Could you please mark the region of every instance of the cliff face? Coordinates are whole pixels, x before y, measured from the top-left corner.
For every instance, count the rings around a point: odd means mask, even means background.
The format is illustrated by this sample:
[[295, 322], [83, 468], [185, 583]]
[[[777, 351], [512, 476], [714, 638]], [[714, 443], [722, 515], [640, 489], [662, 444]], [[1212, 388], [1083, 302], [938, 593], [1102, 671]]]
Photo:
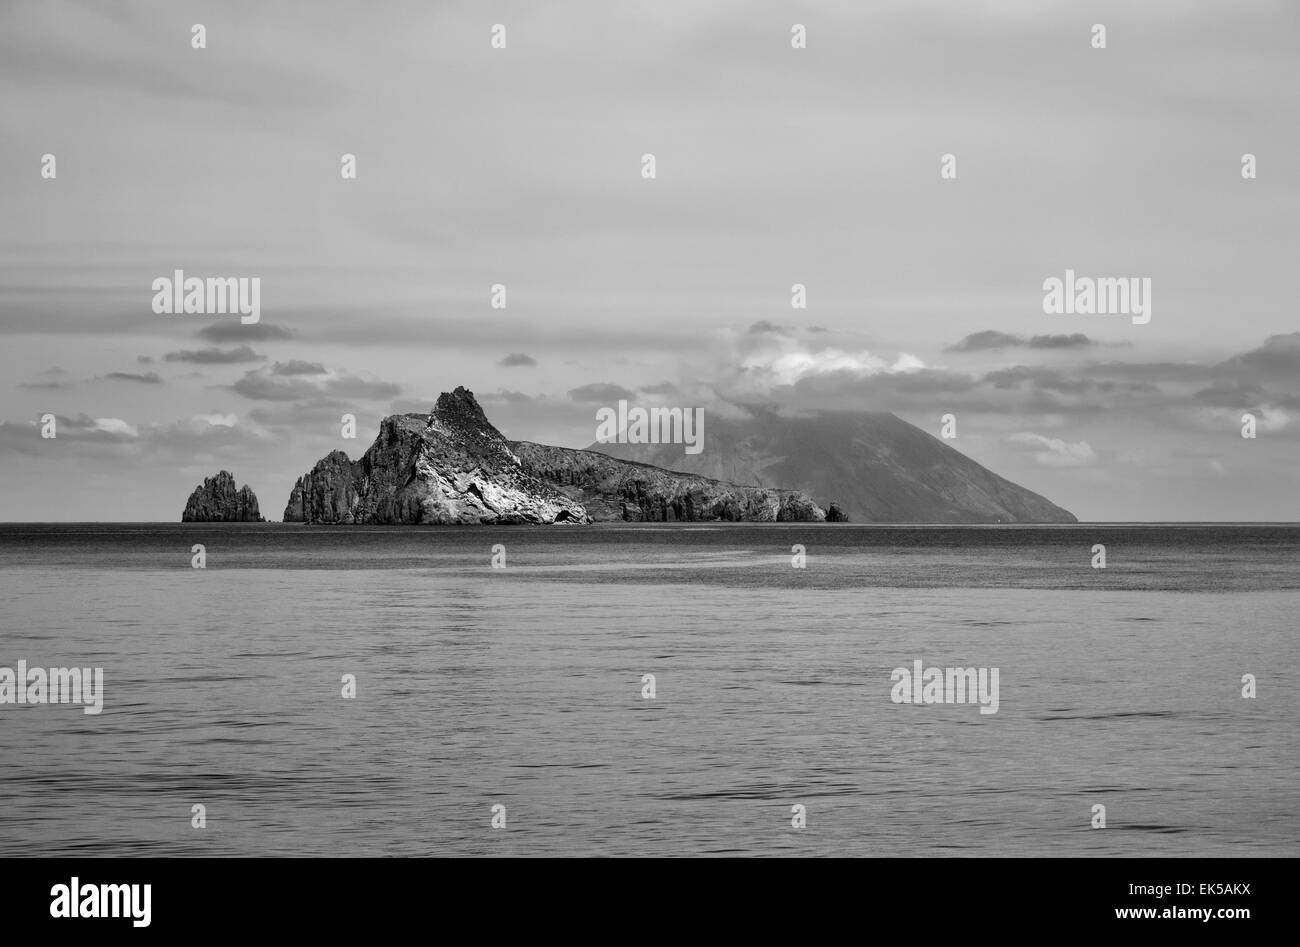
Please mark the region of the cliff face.
[[510, 442], [523, 467], [582, 504], [595, 521], [745, 521], [762, 522], [807, 521], [820, 522], [826, 518], [823, 510], [807, 495], [793, 490], [740, 486], [698, 476], [673, 472], [649, 465], [619, 460], [598, 452], [546, 446], [528, 442]]
[[235, 479], [231, 473], [223, 470], [213, 477], [206, 478], [203, 484], [195, 488], [187, 502], [182, 515], [182, 522], [263, 522], [256, 497], [247, 485], [237, 489]]
[[343, 451], [333, 451], [314, 466], [312, 471], [299, 478], [294, 487], [282, 518], [284, 522], [352, 523], [352, 510], [358, 498], [359, 474], [353, 461]]
[[503, 436], [489, 423], [470, 391], [458, 387], [454, 393], [441, 395], [430, 415], [397, 415], [384, 419], [374, 444], [354, 463], [341, 451], [332, 452], [296, 482], [283, 516], [286, 522], [358, 524], [490, 524], [590, 522], [584, 507], [522, 468]]
[[375, 442], [357, 462], [338, 450], [326, 456], [296, 482], [283, 515], [284, 522], [356, 524], [441, 524], [588, 523], [594, 521], [822, 521], [826, 515], [810, 497], [796, 491], [740, 486], [620, 460], [599, 453], [507, 441], [487, 419], [471, 392], [461, 388], [440, 396], [430, 415], [399, 415], [384, 419]]
[[817, 496], [835, 500], [842, 513], [853, 523], [888, 522], [943, 523], [1075, 523], [1074, 515], [1041, 496], [998, 475], [929, 434], [889, 413], [826, 413], [804, 417], [786, 417], [763, 409], [751, 409], [750, 419], [710, 418], [705, 450], [695, 455], [685, 455], [680, 444], [592, 444], [591, 448], [622, 458], [735, 482], [800, 489]]

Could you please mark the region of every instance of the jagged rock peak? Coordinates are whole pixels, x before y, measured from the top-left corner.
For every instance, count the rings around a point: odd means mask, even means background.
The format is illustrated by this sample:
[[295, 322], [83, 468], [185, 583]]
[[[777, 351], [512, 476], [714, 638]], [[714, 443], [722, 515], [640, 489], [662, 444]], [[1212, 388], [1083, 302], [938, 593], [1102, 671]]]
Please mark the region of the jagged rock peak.
[[182, 515], [182, 522], [263, 522], [256, 496], [247, 485], [237, 489], [235, 478], [231, 472], [222, 469], [215, 476], [206, 478], [190, 495]]
[[[459, 385], [454, 391], [441, 393], [426, 421], [423, 432], [425, 437], [436, 435], [456, 442], [467, 455], [482, 463], [508, 462], [517, 465], [519, 461], [504, 436], [488, 419], [472, 392]], [[398, 435], [401, 415], [385, 419], [384, 425], [389, 437]]]
[[472, 392], [462, 386], [458, 386], [452, 393], [444, 392], [440, 394], [429, 416], [450, 423], [475, 424], [487, 426], [495, 431]]

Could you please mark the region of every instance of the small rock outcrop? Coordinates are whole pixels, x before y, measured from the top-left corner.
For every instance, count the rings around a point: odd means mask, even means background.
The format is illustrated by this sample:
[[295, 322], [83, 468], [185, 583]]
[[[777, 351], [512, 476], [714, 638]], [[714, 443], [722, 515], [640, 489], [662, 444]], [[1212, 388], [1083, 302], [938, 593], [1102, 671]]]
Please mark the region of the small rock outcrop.
[[826, 512], [826, 516], [825, 521], [829, 523], [842, 523], [849, 522], [849, 518], [840, 508], [836, 503], [831, 503]]
[[182, 515], [182, 522], [265, 522], [259, 511], [257, 498], [247, 485], [237, 488], [234, 476], [228, 471], [222, 470], [213, 477], [206, 478], [190, 495]]
[[361, 479], [355, 463], [342, 451], [335, 450], [316, 463], [311, 471], [299, 478], [294, 487], [283, 515], [283, 522], [352, 523]]

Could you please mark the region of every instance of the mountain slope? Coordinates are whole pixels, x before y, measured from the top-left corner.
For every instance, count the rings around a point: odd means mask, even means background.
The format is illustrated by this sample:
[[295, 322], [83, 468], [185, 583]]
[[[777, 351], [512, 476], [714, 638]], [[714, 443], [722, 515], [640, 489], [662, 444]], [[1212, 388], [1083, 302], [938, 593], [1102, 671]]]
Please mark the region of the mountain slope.
[[680, 444], [593, 444], [589, 449], [617, 457], [733, 482], [798, 489], [839, 505], [853, 522], [1012, 523], [1078, 522], [1072, 514], [1039, 495], [1001, 477], [927, 433], [889, 413], [826, 413], [804, 418], [785, 417], [764, 409], [751, 409], [751, 418], [739, 421], [710, 416], [702, 453], [687, 456]]
[[827, 515], [809, 496], [798, 491], [742, 486], [690, 474], [673, 472], [650, 465], [620, 460], [598, 452], [555, 447], [526, 442], [510, 442], [525, 468], [582, 504], [594, 520], [653, 521], [751, 521], [756, 522], [823, 521]]

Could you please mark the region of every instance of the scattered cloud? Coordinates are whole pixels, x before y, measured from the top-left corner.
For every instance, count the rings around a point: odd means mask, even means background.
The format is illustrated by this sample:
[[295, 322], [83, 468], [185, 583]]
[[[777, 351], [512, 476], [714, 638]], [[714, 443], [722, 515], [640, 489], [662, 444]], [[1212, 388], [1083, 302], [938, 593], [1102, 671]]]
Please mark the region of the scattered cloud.
[[298, 401], [329, 398], [352, 399], [363, 401], [389, 400], [401, 394], [402, 389], [399, 385], [345, 373], [332, 373], [318, 377], [314, 370], [310, 375], [294, 372], [287, 376], [277, 373], [274, 366], [251, 370], [229, 387], [247, 399], [267, 401]]
[[250, 342], [273, 340], [286, 340], [294, 337], [293, 331], [284, 327], [264, 322], [260, 322], [246, 325], [240, 322], [223, 321], [206, 325], [196, 333], [197, 337], [213, 343]]
[[10, 421], [0, 422], [0, 450], [33, 457], [48, 456], [53, 449], [64, 449], [65, 445], [88, 445], [92, 449], [105, 448], [135, 439], [138, 433], [135, 427], [118, 418], [93, 418], [84, 414], [69, 416], [55, 414], [55, 438], [47, 440], [41, 436], [42, 424], [36, 420], [20, 422]]
[[569, 390], [566, 395], [573, 401], [585, 403], [594, 403], [607, 404], [621, 400], [631, 400], [635, 398], [635, 393], [624, 387], [611, 383], [593, 383]]
[[841, 373], [862, 377], [885, 373], [906, 373], [924, 369], [926, 365], [918, 358], [906, 353], [899, 353], [893, 362], [866, 351], [851, 352], [830, 348], [813, 351], [797, 348], [790, 348], [776, 353], [764, 351], [751, 354], [743, 361], [743, 369], [757, 377], [764, 377], [779, 385], [791, 385], [806, 377]]
[[671, 395], [677, 393], [678, 387], [670, 382], [665, 381], [660, 383], [640, 386], [638, 389], [641, 393], [655, 395]]
[[1038, 335], [1029, 338], [1028, 347], [1038, 349], [1068, 349], [1089, 347], [1098, 344], [1081, 333], [1064, 334]]
[[509, 353], [497, 364], [502, 367], [529, 367], [538, 365], [536, 360], [529, 355], [524, 353]]
[[225, 349], [210, 347], [198, 350], [183, 350], [167, 353], [162, 357], [169, 362], [185, 362], [197, 364], [226, 364], [261, 361], [265, 361], [265, 356], [259, 355], [249, 345], [242, 345], [232, 349]]
[[289, 360], [285, 362], [275, 362], [271, 367], [271, 374], [279, 376], [318, 375], [329, 374], [323, 364], [298, 360]]
[[1070, 443], [1062, 439], [1046, 437], [1032, 432], [1021, 432], [1011, 435], [1008, 439], [1010, 443], [1031, 453], [1035, 462], [1041, 465], [1051, 467], [1075, 467], [1090, 466], [1096, 462], [1097, 457], [1092, 447], [1085, 441]]
[[1300, 332], [1269, 336], [1261, 346], [1227, 360], [1219, 365], [1220, 370], [1236, 375], [1247, 374], [1266, 379], [1294, 382], [1300, 378]]
[[995, 350], [1006, 348], [1021, 347], [1036, 349], [1075, 349], [1089, 347], [1098, 344], [1082, 333], [1037, 335], [1028, 338], [992, 330], [986, 330], [968, 335], [955, 345], [947, 347], [946, 351], [957, 352], [969, 352]]
[[150, 372], [141, 374], [121, 372], [111, 372], [104, 375], [105, 379], [128, 381], [138, 383], [155, 385], [158, 384], [163, 384], [163, 380], [156, 372]]
[[484, 395], [479, 398], [481, 403], [525, 404], [534, 401], [532, 397], [522, 392], [500, 388], [498, 391]]

